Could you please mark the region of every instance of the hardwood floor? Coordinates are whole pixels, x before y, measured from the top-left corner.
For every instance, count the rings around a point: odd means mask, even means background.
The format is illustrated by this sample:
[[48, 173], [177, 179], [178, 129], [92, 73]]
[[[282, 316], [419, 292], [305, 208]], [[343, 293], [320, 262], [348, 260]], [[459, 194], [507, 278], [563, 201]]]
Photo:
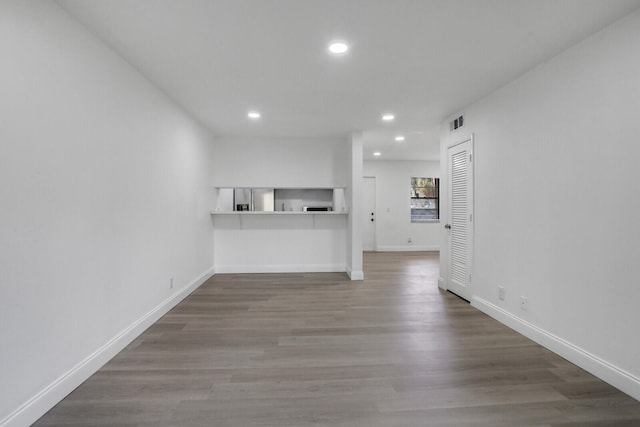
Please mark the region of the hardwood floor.
[[310, 426], [640, 426], [640, 403], [469, 306], [466, 302], [437, 288], [438, 254], [424, 253], [365, 253], [365, 282], [350, 282], [344, 274], [290, 274], [216, 275], [172, 310], [35, 424], [39, 426]]

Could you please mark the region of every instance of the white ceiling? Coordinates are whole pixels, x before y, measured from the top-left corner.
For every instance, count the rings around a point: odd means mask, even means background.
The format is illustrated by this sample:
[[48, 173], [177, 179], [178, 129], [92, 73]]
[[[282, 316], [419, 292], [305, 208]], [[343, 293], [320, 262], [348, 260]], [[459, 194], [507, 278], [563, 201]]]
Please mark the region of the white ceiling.
[[[357, 130], [365, 133], [365, 158], [371, 158], [372, 151], [381, 151], [383, 159], [438, 159], [438, 125], [447, 117], [640, 6], [640, 0], [126, 0], [59, 0], [58, 2], [183, 107], [218, 135], [281, 137], [344, 137]], [[326, 52], [329, 41], [342, 38], [352, 46], [348, 55], [334, 58]], [[382, 124], [379, 116], [384, 112], [394, 112], [397, 118], [393, 124]], [[264, 115], [257, 123], [247, 120], [247, 110], [257, 109]], [[393, 135], [406, 134], [405, 143], [394, 142]]]

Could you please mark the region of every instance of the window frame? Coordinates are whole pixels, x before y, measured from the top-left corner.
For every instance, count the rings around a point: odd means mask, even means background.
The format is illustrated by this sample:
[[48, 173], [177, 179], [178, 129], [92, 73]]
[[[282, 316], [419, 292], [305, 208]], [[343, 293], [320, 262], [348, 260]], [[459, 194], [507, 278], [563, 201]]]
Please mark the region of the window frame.
[[410, 177], [410, 223], [432, 223], [440, 221], [440, 179], [435, 177]]

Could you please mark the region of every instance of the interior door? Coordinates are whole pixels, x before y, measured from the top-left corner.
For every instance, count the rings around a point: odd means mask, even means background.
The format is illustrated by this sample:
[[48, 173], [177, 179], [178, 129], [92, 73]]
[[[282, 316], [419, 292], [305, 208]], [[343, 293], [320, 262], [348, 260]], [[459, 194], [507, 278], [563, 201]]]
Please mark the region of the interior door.
[[473, 219], [473, 198], [472, 139], [466, 141], [449, 148], [447, 153], [449, 186], [448, 194], [449, 210], [449, 217], [446, 226], [449, 239], [449, 282], [447, 288], [452, 292], [467, 300], [471, 300], [472, 294], [471, 290]]
[[363, 201], [364, 223], [362, 228], [363, 232], [363, 238], [362, 242], [364, 251], [375, 251], [375, 216], [376, 186], [375, 177], [363, 177]]

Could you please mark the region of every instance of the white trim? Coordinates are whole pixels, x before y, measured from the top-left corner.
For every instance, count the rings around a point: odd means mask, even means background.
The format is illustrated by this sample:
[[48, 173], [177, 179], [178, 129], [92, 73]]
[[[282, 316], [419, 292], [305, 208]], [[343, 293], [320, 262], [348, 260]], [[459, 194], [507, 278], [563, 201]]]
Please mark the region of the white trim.
[[362, 271], [352, 271], [350, 267], [346, 267], [346, 272], [349, 277], [352, 281], [359, 281], [364, 280], [364, 272]]
[[471, 140], [472, 144], [471, 145], [473, 150], [474, 133], [472, 132], [471, 132], [460, 138], [450, 142], [446, 145], [446, 150], [447, 150], [451, 148], [464, 143]]
[[346, 268], [344, 264], [287, 264], [282, 265], [272, 264], [265, 265], [216, 265], [216, 274], [225, 274], [234, 273], [238, 274], [265, 273], [300, 273], [323, 272], [346, 272]]
[[443, 277], [439, 277], [438, 280], [438, 287], [441, 289], [446, 291], [447, 290], [446, 286], [446, 282], [444, 278]]
[[215, 270], [212, 266], [190, 283], [170, 296], [150, 311], [135, 321], [121, 332], [32, 397], [0, 421], [0, 427], [14, 427], [31, 425], [98, 370], [148, 328], [207, 280], [215, 274]]
[[565, 340], [531, 323], [526, 321], [499, 307], [479, 297], [473, 297], [471, 305], [488, 315], [573, 363], [613, 386], [628, 394], [636, 400], [640, 400], [640, 379], [632, 374]]
[[411, 245], [409, 246], [380, 246], [376, 247], [376, 251], [381, 252], [402, 252], [423, 251], [433, 251], [440, 252], [440, 246], [430, 245]]

